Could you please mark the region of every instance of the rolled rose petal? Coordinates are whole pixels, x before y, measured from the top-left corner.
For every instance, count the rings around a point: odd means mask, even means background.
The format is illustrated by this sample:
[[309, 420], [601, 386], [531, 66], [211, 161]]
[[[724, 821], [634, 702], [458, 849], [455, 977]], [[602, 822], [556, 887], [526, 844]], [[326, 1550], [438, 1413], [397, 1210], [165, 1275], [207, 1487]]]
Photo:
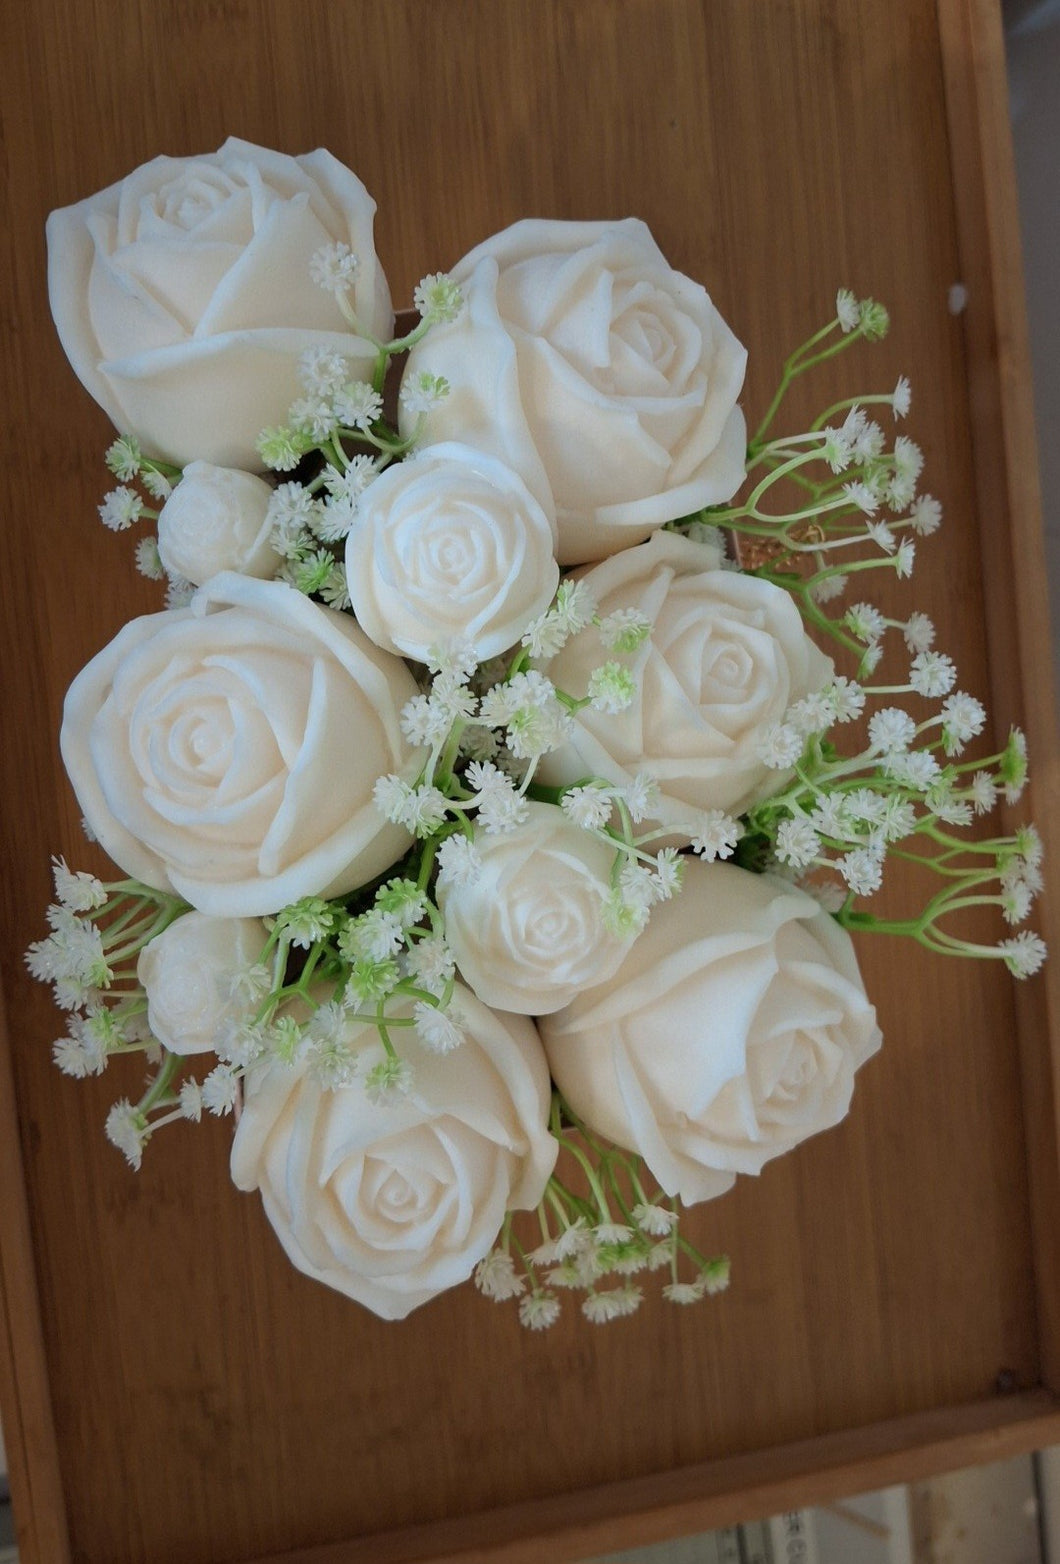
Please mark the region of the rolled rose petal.
[[472, 646], [480, 663], [515, 646], [531, 620], [547, 610], [560, 579], [554, 556], [555, 526], [516, 473], [497, 460], [458, 443], [443, 443], [388, 469], [373, 482], [362, 499], [347, 541], [347, 578], [354, 612], [366, 633], [378, 646], [425, 663], [430, 649], [459, 641]]
[[442, 374], [451, 386], [448, 396], [427, 414], [422, 443], [458, 439], [496, 456], [520, 473], [542, 503], [557, 515], [561, 565], [596, 560], [642, 541], [663, 523], [730, 499], [745, 477], [746, 423], [737, 405], [747, 356], [701, 286], [671, 268], [643, 222], [632, 219], [614, 222], [522, 221], [481, 243], [451, 270], [465, 294], [466, 307], [456, 321], [434, 327], [409, 355], [406, 375]]
[[[231, 1175], [239, 1189], [260, 1190], [267, 1215], [290, 1259], [301, 1271], [341, 1291], [387, 1320], [401, 1319], [439, 1293], [466, 1280], [493, 1245], [508, 1209], [532, 1209], [541, 1199], [559, 1149], [547, 1129], [550, 1100], [548, 1072], [534, 1025], [521, 1017], [495, 1014], [458, 984], [452, 1004], [466, 1039], [443, 1058], [422, 1047], [411, 1030], [401, 1030], [401, 1055], [412, 1065], [412, 1088], [396, 1101], [372, 1102], [360, 1081], [328, 1091], [316, 1082], [305, 1065], [257, 1067], [247, 1076], [243, 1111], [232, 1146]], [[373, 1063], [381, 1051], [374, 1028], [350, 1020], [346, 1043]]]
[[195, 460], [186, 467], [181, 480], [163, 506], [158, 519], [158, 551], [163, 565], [168, 572], [199, 586], [213, 576], [227, 570], [261, 578], [274, 577], [282, 558], [271, 545], [271, 521], [268, 510], [273, 487], [252, 474]]
[[690, 1204], [724, 1192], [737, 1172], [758, 1173], [767, 1161], [843, 1119], [848, 1111], [856, 1070], [879, 1049], [881, 1037], [848, 936], [815, 900], [774, 876], [754, 874], [734, 866], [690, 861], [680, 895], [656, 908], [617, 976], [540, 1022], [553, 1079], [576, 1113], [596, 1132], [641, 1155], [664, 1190]]
[[58, 334], [75, 372], [118, 429], [137, 438], [147, 453], [183, 466], [197, 458], [232, 468], [261, 469], [255, 443], [262, 427], [285, 423], [289, 406], [301, 394], [296, 367], [301, 353], [316, 345], [347, 357], [354, 377], [368, 375], [376, 353], [371, 343], [351, 333], [334, 296], [317, 286], [309, 273], [313, 254], [329, 244], [343, 243], [358, 256], [350, 300], [364, 331], [381, 340], [391, 336], [393, 318], [387, 285], [373, 249], [374, 203], [358, 179], [325, 150], [294, 158], [230, 137], [218, 152], [185, 159], [158, 157], [89, 199], [52, 213], [48, 221], [49, 293]]
[[634, 940], [609, 933], [603, 914], [615, 853], [550, 804], [530, 803], [527, 823], [495, 835], [478, 832], [475, 843], [482, 866], [476, 877], [453, 884], [439, 880], [438, 900], [446, 922], [446, 937], [463, 978], [486, 1003], [518, 1014], [542, 1016], [565, 1005], [577, 994], [604, 981], [615, 973]]
[[248, 1019], [255, 1009], [251, 1000], [240, 996], [237, 979], [258, 961], [267, 941], [267, 931], [261, 919], [213, 918], [192, 910], [174, 922], [140, 951], [136, 974], [147, 995], [147, 1019], [152, 1035], [173, 1053], [184, 1055], [215, 1051], [224, 1029], [232, 1023]]
[[286, 584], [223, 573], [199, 591], [189, 607], [134, 620], [76, 677], [67, 695], [61, 739], [62, 756], [84, 814], [104, 848], [127, 873], [156, 888], [173, 889], [201, 911], [220, 917], [265, 916], [306, 895], [337, 896], [371, 880], [403, 854], [412, 838], [377, 812], [371, 794], [378, 776], [395, 773], [412, 782], [422, 763], [422, 751], [412, 751], [400, 731], [399, 710], [417, 689], [405, 664], [374, 647], [347, 615], [320, 607]]
[[[834, 666], [808, 637], [790, 594], [770, 583], [718, 567], [715, 551], [673, 533], [658, 533], [649, 540], [580, 574], [604, 616], [624, 608], [639, 610], [652, 625], [650, 637], [629, 663], [637, 685], [635, 701], [621, 713], [601, 713], [588, 706], [574, 715], [574, 732], [569, 744], [542, 757], [537, 775], [552, 786], [568, 785], [587, 775], [598, 775], [617, 785], [627, 785], [640, 772], [648, 772], [660, 786], [652, 817], [690, 840], [700, 813], [718, 808], [736, 815], [783, 787], [790, 773], [768, 768], [758, 751], [763, 734], [780, 721], [790, 705], [831, 680]], [[611, 655], [591, 628], [570, 641], [549, 664], [549, 678], [568, 692], [582, 694], [592, 670]]]

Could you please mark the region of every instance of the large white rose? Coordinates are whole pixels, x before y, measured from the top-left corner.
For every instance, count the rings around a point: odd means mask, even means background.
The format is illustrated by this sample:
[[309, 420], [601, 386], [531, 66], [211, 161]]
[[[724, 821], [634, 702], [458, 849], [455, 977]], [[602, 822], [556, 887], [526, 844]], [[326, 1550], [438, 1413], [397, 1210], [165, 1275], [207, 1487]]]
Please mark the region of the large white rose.
[[388, 469], [372, 483], [361, 500], [346, 545], [347, 578], [354, 614], [372, 641], [386, 649], [425, 663], [429, 649], [459, 640], [471, 643], [481, 663], [511, 648], [530, 622], [549, 607], [560, 577], [554, 557], [555, 527], [517, 474], [496, 459], [456, 443], [443, 443]]
[[334, 350], [349, 358], [354, 374], [365, 375], [375, 358], [370, 343], [351, 334], [334, 298], [310, 277], [311, 256], [329, 243], [345, 243], [359, 258], [351, 299], [363, 329], [382, 340], [391, 336], [393, 320], [388, 289], [374, 251], [374, 203], [358, 179], [324, 149], [295, 158], [231, 138], [216, 153], [185, 159], [158, 157], [89, 199], [52, 213], [47, 223], [50, 305], [62, 344], [78, 377], [119, 429], [137, 437], [148, 454], [183, 465], [196, 458], [231, 467], [261, 468], [254, 441], [264, 426], [285, 423], [289, 405], [299, 394], [298, 355], [314, 345]]
[[372, 879], [403, 854], [411, 839], [403, 829], [384, 820], [372, 802], [376, 778], [394, 771], [412, 782], [424, 757], [410, 749], [399, 729], [399, 710], [417, 689], [405, 664], [374, 647], [348, 616], [320, 607], [286, 584], [223, 573], [198, 591], [190, 606], [134, 620], [76, 677], [67, 694], [61, 741], [63, 760], [86, 818], [109, 855], [129, 874], [150, 885], [174, 890], [202, 911], [221, 917], [262, 916], [306, 895], [338, 896]]
[[465, 294], [466, 308], [455, 322], [434, 327], [410, 354], [406, 374], [441, 373], [451, 383], [449, 395], [427, 414], [424, 442], [458, 438], [497, 456], [521, 473], [536, 495], [558, 515], [560, 564], [592, 561], [639, 542], [663, 523], [731, 498], [745, 476], [745, 421], [737, 405], [747, 356], [702, 287], [670, 267], [643, 221], [612, 222], [521, 221], [479, 245], [452, 269]]
[[172, 1052], [185, 1055], [214, 1051], [228, 1024], [250, 1019], [254, 1004], [240, 995], [235, 979], [258, 961], [269, 937], [261, 919], [211, 917], [193, 910], [178, 918], [143, 948], [138, 959], [137, 978], [146, 991], [148, 1024], [153, 1036]]
[[555, 1084], [591, 1129], [642, 1155], [663, 1188], [690, 1204], [724, 1191], [735, 1172], [758, 1173], [766, 1161], [844, 1118], [850, 1104], [855, 1070], [879, 1048], [881, 1039], [848, 936], [813, 899], [776, 877], [696, 860], [689, 863], [682, 892], [656, 909], [617, 977], [540, 1024]]
[[[687, 837], [693, 832], [699, 810], [723, 809], [737, 815], [782, 786], [789, 774], [768, 768], [757, 753], [764, 730], [782, 719], [788, 706], [833, 678], [833, 663], [809, 640], [790, 594], [762, 580], [719, 568], [716, 550], [664, 531], [640, 546], [604, 561], [581, 575], [604, 615], [625, 607], [639, 610], [652, 622], [651, 636], [629, 663], [638, 688], [632, 705], [616, 715], [585, 708], [574, 715], [574, 734], [567, 746], [543, 756], [537, 775], [550, 785], [567, 785], [587, 775], [597, 775], [623, 785], [643, 769], [659, 782], [661, 796], [653, 817]], [[572, 638], [548, 666], [549, 677], [562, 689], [581, 696], [593, 669], [610, 656], [594, 629]]]
[[161, 509], [158, 521], [158, 550], [165, 570], [198, 586], [226, 569], [262, 578], [273, 577], [282, 561], [271, 542], [272, 521], [268, 510], [273, 490], [270, 484], [252, 474], [195, 460], [185, 468], [183, 476]]
[[[547, 1130], [551, 1083], [534, 1025], [521, 1017], [496, 1015], [458, 984], [452, 1003], [465, 1031], [465, 1042], [443, 1058], [420, 1047], [412, 1030], [401, 1031], [400, 1050], [415, 1072], [409, 1094], [393, 1102], [373, 1104], [359, 1082], [332, 1090], [321, 1088], [303, 1065], [273, 1066], [250, 1073], [231, 1155], [232, 1179], [243, 1190], [260, 1189], [267, 1215], [291, 1260], [300, 1270], [350, 1296], [387, 1320], [401, 1319], [435, 1295], [464, 1281], [493, 1245], [508, 1209], [531, 1209], [539, 1203], [556, 1159], [558, 1145]], [[351, 1021], [348, 1042], [374, 1059], [379, 1047], [374, 1028]]]
[[609, 891], [614, 852], [550, 804], [530, 803], [527, 823], [495, 835], [477, 833], [476, 844], [482, 867], [475, 879], [449, 884], [441, 878], [437, 895], [445, 918], [446, 937], [464, 979], [486, 1003], [521, 1015], [542, 1015], [563, 1007], [578, 993], [613, 976], [634, 940], [609, 933], [604, 920], [604, 901]]

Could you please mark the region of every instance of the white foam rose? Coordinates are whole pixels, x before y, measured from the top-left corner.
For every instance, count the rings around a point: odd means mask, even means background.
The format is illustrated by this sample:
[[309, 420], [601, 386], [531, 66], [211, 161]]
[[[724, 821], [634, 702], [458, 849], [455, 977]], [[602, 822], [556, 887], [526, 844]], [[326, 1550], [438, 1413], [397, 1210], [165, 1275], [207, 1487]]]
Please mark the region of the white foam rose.
[[374, 203], [357, 177], [324, 150], [293, 158], [231, 137], [216, 153], [190, 158], [157, 157], [95, 196], [52, 213], [47, 226], [51, 309], [62, 344], [78, 377], [119, 429], [136, 437], [149, 454], [183, 465], [197, 458], [232, 467], [261, 468], [254, 441], [264, 426], [286, 423], [289, 405], [301, 394], [297, 372], [299, 355], [316, 345], [349, 358], [353, 376], [368, 376], [375, 356], [371, 343], [351, 334], [334, 296], [317, 286], [309, 273], [312, 256], [328, 244], [344, 243], [358, 258], [350, 300], [365, 331], [382, 340], [391, 336], [393, 319], [386, 280], [376, 258], [373, 239]]
[[[652, 817], [689, 839], [701, 810], [721, 809], [736, 815], [782, 787], [790, 773], [770, 769], [758, 755], [764, 730], [782, 719], [789, 705], [830, 681], [834, 666], [808, 637], [790, 594], [766, 581], [718, 568], [718, 551], [675, 534], [659, 532], [647, 542], [581, 573], [603, 616], [624, 608], [638, 609], [652, 623], [651, 635], [627, 664], [635, 676], [636, 694], [631, 706], [616, 715], [586, 708], [574, 714], [571, 742], [543, 757], [537, 774], [550, 785], [567, 785], [586, 775], [599, 775], [620, 786], [645, 770], [658, 781], [660, 792]], [[581, 695], [593, 670], [611, 655], [592, 628], [570, 640], [549, 665], [549, 676], [562, 690]]]
[[274, 577], [282, 559], [271, 543], [272, 522], [267, 510], [274, 490], [267, 482], [250, 473], [195, 460], [185, 468], [182, 478], [161, 509], [158, 521], [158, 549], [163, 566], [172, 574], [198, 585], [226, 569], [261, 578]]
[[441, 373], [451, 385], [448, 396], [428, 412], [421, 443], [457, 438], [497, 456], [517, 471], [558, 519], [560, 564], [594, 561], [640, 541], [665, 522], [730, 499], [745, 477], [746, 428], [738, 401], [747, 355], [701, 286], [670, 267], [643, 221], [610, 222], [521, 221], [477, 246], [452, 269], [467, 302], [456, 321], [434, 327], [409, 355], [406, 374]]
[[365, 883], [401, 856], [411, 841], [407, 831], [382, 819], [371, 799], [377, 778], [393, 772], [413, 782], [424, 757], [410, 749], [400, 730], [399, 710], [417, 689], [406, 665], [371, 645], [348, 616], [321, 607], [284, 584], [224, 573], [199, 590], [188, 607], [132, 620], [75, 679], [67, 694], [61, 738], [63, 758], [83, 813], [104, 848], [126, 873], [154, 887], [174, 890], [200, 910], [221, 917], [264, 916], [306, 895], [337, 896]]
[[[408, 1095], [381, 1103], [371, 1102], [360, 1081], [328, 1091], [317, 1083], [304, 1064], [253, 1069], [246, 1079], [243, 1109], [232, 1147], [231, 1176], [241, 1190], [260, 1189], [267, 1216], [292, 1262], [303, 1272], [339, 1290], [387, 1320], [401, 1319], [440, 1292], [463, 1282], [492, 1247], [508, 1209], [533, 1209], [541, 1199], [559, 1149], [547, 1129], [551, 1083], [534, 1025], [521, 1017], [496, 1015], [458, 984], [452, 1001], [466, 1040], [445, 1058], [420, 1047], [412, 1030], [401, 1030], [400, 1046], [414, 1073]], [[374, 1062], [380, 1051], [375, 1028], [350, 1021], [346, 1042]]]
[[593, 1130], [640, 1154], [666, 1192], [690, 1204], [725, 1191], [736, 1172], [757, 1173], [768, 1160], [840, 1121], [848, 1112], [856, 1070], [880, 1047], [881, 1039], [848, 936], [816, 901], [775, 876], [759, 876], [734, 866], [691, 861], [679, 897], [657, 907], [617, 977], [540, 1023], [552, 1074], [573, 1109]]
[[487, 1004], [519, 1014], [540, 1016], [563, 1007], [579, 992], [606, 980], [617, 970], [634, 939], [609, 933], [603, 914], [615, 855], [611, 848], [568, 820], [561, 810], [551, 805], [531, 802], [526, 823], [495, 835], [476, 833], [475, 843], [481, 866], [475, 877], [454, 883], [439, 882], [438, 899], [445, 918], [446, 937], [464, 979]]
[[423, 662], [431, 647], [443, 647], [456, 639], [471, 644], [481, 663], [515, 645], [531, 621], [547, 609], [558, 586], [554, 525], [518, 475], [500, 461], [456, 442], [445, 442], [383, 472], [362, 497], [346, 545], [347, 578], [353, 609], [362, 627], [377, 645]]
[[192, 910], [174, 921], [143, 948], [138, 959], [137, 978], [146, 991], [148, 1024], [153, 1036], [174, 1054], [189, 1055], [215, 1050], [224, 1031], [232, 1023], [251, 1018], [254, 1004], [236, 981], [258, 962], [267, 940], [267, 931], [261, 919], [215, 918]]

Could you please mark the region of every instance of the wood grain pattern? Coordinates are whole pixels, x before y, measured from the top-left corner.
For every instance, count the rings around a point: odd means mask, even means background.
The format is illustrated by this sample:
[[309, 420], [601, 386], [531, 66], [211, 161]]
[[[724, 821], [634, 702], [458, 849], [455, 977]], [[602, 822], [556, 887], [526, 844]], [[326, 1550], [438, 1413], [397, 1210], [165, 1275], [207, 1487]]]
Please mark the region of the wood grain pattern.
[[[4, 853], [0, 954], [31, 1253], [9, 1218], [2, 1230], [5, 1278], [34, 1269], [4, 1296], [15, 1372], [0, 1383], [14, 1431], [54, 1424], [56, 1460], [39, 1443], [12, 1466], [26, 1559], [62, 1564], [60, 1485], [75, 1559], [91, 1564], [225, 1564], [231, 1560], [428, 1558], [530, 1560], [537, 1535], [564, 1536], [562, 1559], [625, 1540], [631, 1523], [608, 1523], [630, 1492], [643, 1516], [635, 1541], [780, 1493], [827, 1496], [883, 1452], [894, 1476], [941, 1449], [978, 1458], [995, 1432], [1009, 1444], [1060, 1435], [1054, 1401], [995, 1396], [999, 1385], [1055, 1388], [1060, 1275], [1047, 1215], [1056, 1190], [1055, 1070], [1043, 989], [1017, 1004], [1004, 972], [940, 963], [882, 940], [859, 947], [887, 1042], [863, 1076], [849, 1121], [695, 1215], [698, 1237], [734, 1257], [733, 1291], [701, 1312], [650, 1303], [635, 1320], [595, 1331], [572, 1315], [543, 1340], [464, 1290], [395, 1325], [382, 1324], [291, 1270], [255, 1202], [229, 1185], [225, 1125], [166, 1132], [135, 1179], [101, 1138], [101, 1118], [136, 1075], [77, 1085], [57, 1076], [47, 1047], [59, 1028], [47, 995], [25, 979], [20, 952], [40, 931], [52, 851], [89, 863], [55, 749], [62, 697], [70, 678], [130, 615], [158, 607], [158, 591], [133, 573], [130, 544], [94, 525], [108, 426], [68, 371], [47, 317], [41, 232], [46, 211], [104, 186], [154, 154], [212, 150], [231, 132], [295, 153], [323, 143], [359, 173], [380, 204], [376, 240], [399, 304], [419, 278], [519, 216], [644, 216], [673, 263], [703, 281], [752, 354], [745, 403], [754, 417], [788, 349], [825, 317], [840, 283], [891, 303], [892, 336], [815, 384], [815, 407], [862, 378], [887, 390], [901, 370], [914, 378], [914, 419], [948, 523], [892, 605], [930, 607], [968, 690], [991, 693], [997, 730], [1022, 711], [1036, 746], [1041, 824], [1055, 842], [1055, 740], [1038, 662], [1047, 662], [1021, 371], [1018, 288], [998, 206], [998, 26], [985, 1], [756, 0], [392, 0], [386, 7], [307, 0], [44, 0], [3, 10], [3, 392], [16, 416], [3, 425]], [[946, 312], [949, 284], [975, 277], [967, 318]]]

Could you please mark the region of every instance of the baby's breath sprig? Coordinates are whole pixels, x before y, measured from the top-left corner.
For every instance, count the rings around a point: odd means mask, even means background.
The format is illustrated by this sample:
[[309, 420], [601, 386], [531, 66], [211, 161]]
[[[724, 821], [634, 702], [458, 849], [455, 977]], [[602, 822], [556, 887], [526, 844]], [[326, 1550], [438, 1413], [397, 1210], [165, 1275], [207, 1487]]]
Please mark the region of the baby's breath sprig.
[[680, 1202], [666, 1195], [648, 1176], [642, 1159], [595, 1136], [554, 1090], [549, 1128], [560, 1144], [570, 1174], [553, 1174], [535, 1213], [541, 1240], [531, 1249], [517, 1231], [509, 1214], [495, 1249], [475, 1269], [475, 1284], [484, 1295], [500, 1303], [518, 1297], [520, 1322], [529, 1329], [546, 1329], [559, 1318], [563, 1293], [582, 1293], [581, 1311], [592, 1323], [605, 1323], [634, 1314], [644, 1301], [644, 1283], [633, 1278], [664, 1270], [663, 1296], [678, 1304], [690, 1304], [726, 1288], [730, 1267], [726, 1256], [705, 1257], [680, 1230]]

